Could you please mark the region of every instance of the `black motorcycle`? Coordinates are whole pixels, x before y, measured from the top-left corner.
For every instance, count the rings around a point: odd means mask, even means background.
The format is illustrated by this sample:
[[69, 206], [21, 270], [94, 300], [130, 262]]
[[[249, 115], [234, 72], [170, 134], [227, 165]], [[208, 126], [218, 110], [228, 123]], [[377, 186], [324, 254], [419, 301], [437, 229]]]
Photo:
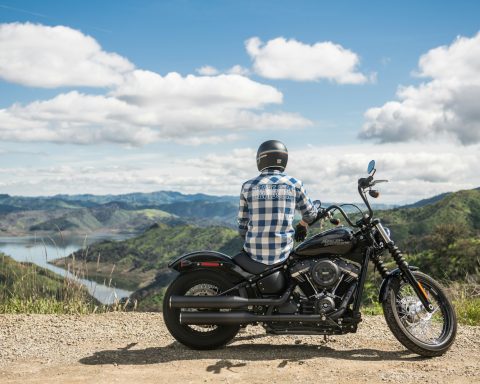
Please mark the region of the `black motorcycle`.
[[[373, 262], [383, 279], [379, 295], [387, 324], [394, 335], [406, 348], [420, 355], [429, 357], [442, 355], [450, 348], [456, 336], [457, 322], [453, 306], [439, 283], [406, 262], [401, 252], [391, 239], [389, 232], [374, 215], [366, 195], [376, 198], [380, 193], [372, 187], [387, 180], [374, 180], [375, 163], [372, 159], [368, 167], [368, 177], [358, 179], [358, 191], [368, 209], [366, 215], [356, 205], [361, 214], [354, 224], [341, 206], [334, 205], [322, 209], [319, 200], [315, 202], [319, 211], [316, 221], [328, 219], [335, 225], [339, 222], [331, 214], [339, 211], [349, 226], [338, 226], [311, 237], [296, 247], [287, 260], [277, 265], [267, 265], [254, 261], [244, 253], [231, 257], [217, 252], [205, 251], [186, 254], [171, 262], [168, 266], [180, 273], [165, 292], [163, 311], [165, 323], [169, 331], [180, 343], [195, 349], [213, 349], [224, 345], [233, 339], [241, 327], [251, 324], [261, 324], [269, 334], [337, 335], [356, 332], [361, 319], [360, 307], [369, 261]], [[399, 268], [389, 271], [380, 257], [386, 250]]]

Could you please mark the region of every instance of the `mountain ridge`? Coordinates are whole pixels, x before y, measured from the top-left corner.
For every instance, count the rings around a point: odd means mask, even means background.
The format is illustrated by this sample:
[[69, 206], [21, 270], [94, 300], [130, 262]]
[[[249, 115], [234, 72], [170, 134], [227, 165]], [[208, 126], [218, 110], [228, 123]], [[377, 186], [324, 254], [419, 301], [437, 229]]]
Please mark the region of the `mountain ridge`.
[[[202, 226], [217, 225], [235, 228], [238, 205], [238, 197], [225, 195], [219, 196], [198, 193], [189, 195], [174, 191], [159, 191], [148, 193], [134, 193], [115, 195], [57, 195], [49, 197], [33, 197], [11, 196], [7, 194], [0, 194], [0, 231], [5, 234], [20, 235], [41, 231], [48, 232], [67, 231], [79, 233], [90, 233], [96, 231], [113, 231], [140, 232], [156, 222], [189, 223]], [[399, 209], [421, 208], [433, 205], [458, 192], [448, 192], [401, 207], [392, 207], [388, 205], [371, 203], [376, 212], [387, 212]], [[471, 191], [480, 191], [480, 187]], [[346, 205], [346, 211], [351, 209]], [[394, 225], [399, 223], [394, 221]]]

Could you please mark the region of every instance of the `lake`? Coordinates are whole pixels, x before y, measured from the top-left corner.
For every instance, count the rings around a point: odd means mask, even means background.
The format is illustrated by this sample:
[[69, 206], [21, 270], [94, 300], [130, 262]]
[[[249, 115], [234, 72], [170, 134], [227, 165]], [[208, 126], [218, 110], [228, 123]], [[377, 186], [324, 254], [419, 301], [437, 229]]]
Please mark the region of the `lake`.
[[63, 238], [56, 236], [33, 236], [11, 237], [0, 237], [0, 251], [10, 256], [15, 260], [21, 262], [31, 262], [54, 272], [61, 276], [76, 280], [86, 287], [89, 293], [99, 301], [104, 304], [111, 304], [117, 299], [129, 296], [133, 292], [111, 286], [104, 285], [88, 279], [80, 279], [69, 272], [63, 269], [48, 263], [50, 261], [67, 256], [73, 252], [99, 241], [106, 240], [123, 240], [135, 236], [135, 234], [114, 234], [102, 233], [85, 236], [67, 236]]

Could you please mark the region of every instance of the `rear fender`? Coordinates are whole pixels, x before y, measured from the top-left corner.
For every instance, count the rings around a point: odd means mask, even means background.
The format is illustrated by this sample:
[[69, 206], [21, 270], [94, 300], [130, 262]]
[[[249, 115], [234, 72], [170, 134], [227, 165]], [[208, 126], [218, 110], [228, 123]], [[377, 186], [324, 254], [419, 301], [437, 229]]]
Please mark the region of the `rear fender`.
[[[378, 299], [379, 303], [383, 303], [387, 298], [387, 293], [391, 284], [394, 279], [400, 275], [401, 271], [397, 268], [389, 273], [388, 275], [383, 281], [380, 288], [379, 297]], [[412, 271], [416, 271], [420, 268], [413, 266], [409, 266], [408, 268]]]
[[225, 273], [233, 277], [238, 281], [250, 278], [252, 275], [244, 270], [234, 263], [232, 259], [223, 253], [212, 251], [198, 251], [183, 255], [170, 262], [168, 267], [181, 273], [188, 272], [200, 269], [215, 271], [221, 273]]

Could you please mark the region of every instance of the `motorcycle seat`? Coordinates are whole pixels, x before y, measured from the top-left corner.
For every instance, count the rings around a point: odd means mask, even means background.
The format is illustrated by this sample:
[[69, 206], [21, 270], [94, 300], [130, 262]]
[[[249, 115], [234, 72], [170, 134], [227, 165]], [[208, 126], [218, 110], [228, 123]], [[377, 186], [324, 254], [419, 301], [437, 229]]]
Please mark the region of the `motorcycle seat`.
[[253, 274], [258, 275], [270, 269], [279, 266], [285, 262], [281, 262], [273, 265], [268, 265], [254, 260], [245, 252], [243, 251], [233, 257], [232, 260], [238, 265], [246, 271]]

